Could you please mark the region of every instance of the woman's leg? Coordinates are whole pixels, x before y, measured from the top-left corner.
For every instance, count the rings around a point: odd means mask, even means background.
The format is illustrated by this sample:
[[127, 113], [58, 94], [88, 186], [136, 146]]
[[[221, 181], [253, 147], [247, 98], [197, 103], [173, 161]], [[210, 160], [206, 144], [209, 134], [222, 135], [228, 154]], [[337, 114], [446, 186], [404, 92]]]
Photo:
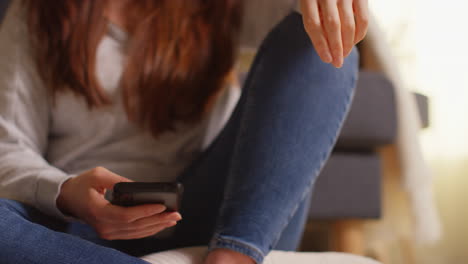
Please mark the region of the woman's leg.
[[294, 249], [300, 239], [308, 208], [307, 203], [313, 184], [331, 151], [350, 105], [357, 75], [358, 56], [355, 50], [346, 60], [342, 68], [338, 69], [321, 61], [303, 28], [301, 15], [294, 13], [285, 18], [267, 37], [261, 47], [246, 81], [242, 96], [230, 120], [217, 139], [194, 164], [178, 178], [186, 186], [181, 212], [184, 219], [178, 226], [176, 237], [180, 246], [195, 245], [210, 242], [210, 248], [229, 248], [250, 256], [260, 263], [269, 250], [279, 247], [283, 249]]
[[109, 263], [142, 264], [147, 262], [130, 256], [116, 250], [98, 245], [80, 238], [64, 233], [67, 229], [67, 224], [56, 219], [45, 215], [33, 208], [15, 201], [4, 199], [0, 199], [0, 257], [1, 263], [7, 264], [50, 263], [77, 263], [96, 264]]

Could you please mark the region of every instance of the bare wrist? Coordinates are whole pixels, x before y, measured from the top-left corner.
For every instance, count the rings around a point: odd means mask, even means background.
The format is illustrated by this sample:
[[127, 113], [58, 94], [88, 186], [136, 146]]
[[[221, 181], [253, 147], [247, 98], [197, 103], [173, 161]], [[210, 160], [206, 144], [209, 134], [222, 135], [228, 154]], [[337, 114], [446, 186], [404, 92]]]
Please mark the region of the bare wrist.
[[60, 192], [56, 200], [56, 205], [59, 210], [64, 214], [69, 215], [71, 215], [70, 211], [67, 208], [66, 195], [70, 186], [72, 178], [70, 178], [63, 182], [60, 189]]

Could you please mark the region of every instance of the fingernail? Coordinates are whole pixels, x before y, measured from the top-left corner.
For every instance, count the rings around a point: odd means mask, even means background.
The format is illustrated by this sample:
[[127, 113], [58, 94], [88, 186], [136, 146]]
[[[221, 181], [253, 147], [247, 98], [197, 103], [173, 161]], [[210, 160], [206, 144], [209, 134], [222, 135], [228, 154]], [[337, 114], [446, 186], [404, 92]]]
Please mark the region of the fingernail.
[[343, 62], [342, 58], [337, 58], [339, 59], [335, 59], [333, 62], [333, 66], [337, 68], [341, 68], [343, 63]]
[[337, 60], [333, 60], [331, 64], [332, 64], [333, 67], [338, 68], [338, 64]]
[[172, 222], [169, 222], [165, 225], [168, 227], [174, 226], [178, 223], [174, 221], [170, 221]]
[[182, 215], [181, 217], [180, 213], [176, 213], [174, 214], [177, 221], [178, 221], [182, 219]]
[[330, 53], [328, 52], [327, 51], [324, 55], [324, 62], [326, 63], [330, 63], [334, 60], [333, 59]]
[[343, 52], [343, 58], [347, 57], [352, 49], [344, 49]]
[[178, 221], [182, 219], [182, 216], [177, 212], [173, 212], [171, 213], [170, 213], [165, 216], [168, 222], [169, 221]]
[[159, 205], [155, 207], [155, 211], [158, 212], [162, 212], [166, 210], [166, 206], [162, 205]]

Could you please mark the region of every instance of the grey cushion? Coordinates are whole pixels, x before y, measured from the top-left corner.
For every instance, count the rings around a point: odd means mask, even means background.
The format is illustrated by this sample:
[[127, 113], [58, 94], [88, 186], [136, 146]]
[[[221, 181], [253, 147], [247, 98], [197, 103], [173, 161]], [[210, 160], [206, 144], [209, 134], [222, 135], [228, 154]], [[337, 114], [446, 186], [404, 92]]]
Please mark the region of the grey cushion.
[[337, 143], [337, 149], [373, 149], [377, 146], [385, 144], [391, 143], [395, 140], [397, 123], [396, 115], [394, 90], [392, 85], [381, 73], [361, 71], [359, 77], [356, 92], [352, 106]]
[[422, 128], [427, 128], [429, 125], [429, 100], [427, 96], [420, 94], [415, 94], [416, 98], [416, 101], [418, 106], [419, 114], [421, 118], [422, 126]]
[[2, 21], [5, 14], [7, 8], [9, 4], [10, 0], [0, 0], [0, 25]]
[[380, 159], [376, 153], [370, 152], [368, 153], [333, 153], [317, 180], [313, 192], [309, 217], [313, 219], [365, 218], [376, 218], [380, 217], [381, 199], [381, 190], [380, 183], [381, 179], [380, 170], [381, 170]]
[[[349, 115], [346, 120], [337, 143], [337, 149], [342, 150], [358, 149], [365, 150], [371, 150], [380, 145], [392, 143], [395, 141], [397, 133], [397, 115], [395, 102], [394, 89], [392, 85], [381, 73], [361, 71], [359, 77], [356, 93]], [[422, 123], [422, 127], [425, 128], [429, 126], [428, 97], [418, 93], [414, 94], [417, 104]]]

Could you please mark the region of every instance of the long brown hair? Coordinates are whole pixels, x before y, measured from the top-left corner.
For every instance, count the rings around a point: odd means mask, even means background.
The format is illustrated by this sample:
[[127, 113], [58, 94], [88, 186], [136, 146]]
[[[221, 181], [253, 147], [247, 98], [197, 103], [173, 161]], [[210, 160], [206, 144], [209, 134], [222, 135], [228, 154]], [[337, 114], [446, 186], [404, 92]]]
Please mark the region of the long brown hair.
[[[242, 0], [139, 0], [129, 2], [126, 15], [130, 40], [126, 50], [126, 61], [120, 84], [122, 88], [124, 105], [129, 119], [148, 130], [155, 136], [173, 128], [176, 121], [193, 122], [201, 119], [214, 95], [221, 89], [235, 61], [238, 37], [241, 22]], [[112, 103], [95, 76], [97, 47], [107, 29], [107, 22], [103, 15], [107, 1], [101, 0], [23, 0], [27, 8], [27, 18], [40, 74], [54, 95], [63, 90], [70, 90], [84, 97], [90, 108], [103, 106]]]

